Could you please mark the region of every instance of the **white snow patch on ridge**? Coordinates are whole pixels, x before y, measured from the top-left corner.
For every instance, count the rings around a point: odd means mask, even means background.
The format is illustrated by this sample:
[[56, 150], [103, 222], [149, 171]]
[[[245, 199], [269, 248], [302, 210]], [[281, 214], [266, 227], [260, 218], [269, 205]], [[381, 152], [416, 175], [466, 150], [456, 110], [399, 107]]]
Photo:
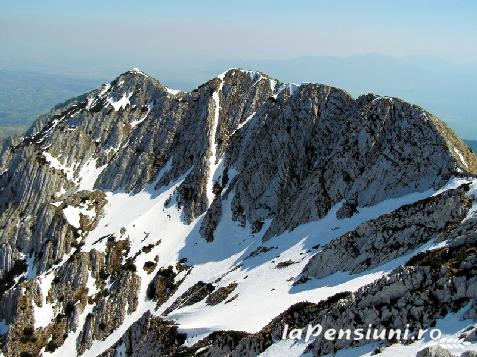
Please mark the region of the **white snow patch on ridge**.
[[126, 108], [126, 106], [130, 105], [130, 98], [132, 97], [133, 93], [134, 92], [129, 92], [128, 94], [124, 93], [123, 95], [119, 100], [115, 101], [110, 97], [107, 98], [108, 103], [113, 107], [116, 112], [122, 109]]
[[300, 87], [300, 85], [295, 83], [289, 83], [288, 86], [289, 92], [291, 96], [292, 94], [292, 96], [296, 93], [297, 93]]
[[182, 91], [181, 90], [177, 90], [169, 88], [170, 87], [165, 87], [165, 88], [167, 92], [168, 93], [172, 95], [176, 95], [182, 93]]
[[453, 147], [453, 149], [455, 153], [459, 158], [462, 164], [466, 167], [468, 167], [468, 165], [464, 157], [460, 151], [455, 147]]
[[210, 205], [214, 199], [213, 186], [214, 182], [213, 179], [216, 171], [219, 165], [217, 155], [217, 151], [216, 134], [219, 120], [220, 108], [220, 99], [219, 95], [222, 89], [224, 82], [223, 83], [225, 73], [219, 76], [221, 82], [218, 89], [214, 92], [212, 98], [214, 102], [214, 115], [212, 124], [209, 135], [209, 146], [211, 153], [209, 159], [209, 177], [207, 183], [207, 192], [208, 204]]
[[80, 180], [78, 190], [87, 190], [91, 191], [94, 189], [94, 185], [101, 172], [106, 168], [106, 164], [102, 166], [97, 168], [97, 160], [92, 158], [86, 162], [81, 168], [78, 174]]
[[54, 275], [51, 270], [50, 272], [43, 275], [38, 278], [39, 286], [41, 290], [42, 300], [42, 306], [37, 306], [35, 302], [33, 302], [34, 324], [35, 329], [48, 326], [51, 322], [55, 316], [55, 313], [53, 305], [47, 302], [47, 296], [51, 286], [54, 278]]
[[248, 116], [242, 123], [240, 123], [231, 135], [232, 136], [238, 131], [241, 129], [255, 116], [256, 112], [254, 112]]
[[80, 228], [80, 219], [81, 215], [91, 218], [94, 218], [96, 214], [94, 208], [90, 208], [87, 203], [81, 203], [79, 207], [67, 206], [63, 211], [63, 215], [70, 225], [76, 228]]
[[132, 68], [128, 71], [129, 73], [138, 74], [148, 77], [143, 71], [136, 67]]
[[104, 85], [103, 86], [101, 92], [99, 94], [100, 97], [107, 93], [111, 87], [111, 85], [112, 84], [108, 83]]
[[50, 167], [56, 170], [60, 171], [65, 175], [67, 179], [73, 182], [75, 182], [74, 177], [74, 169], [63, 164], [56, 158], [54, 157], [49, 153], [45, 151], [45, 152], [42, 153], [45, 160], [49, 163]]
[[[62, 163], [56, 158], [46, 151], [42, 153], [42, 154], [45, 159], [48, 163], [50, 167], [63, 173], [67, 179], [78, 186], [78, 190], [93, 190], [95, 182], [101, 173], [106, 167], [106, 165], [96, 168], [97, 160], [91, 157], [84, 165], [82, 165], [78, 172], [75, 175], [75, 172], [80, 164], [76, 163], [70, 167]], [[59, 196], [67, 191], [62, 190]]]

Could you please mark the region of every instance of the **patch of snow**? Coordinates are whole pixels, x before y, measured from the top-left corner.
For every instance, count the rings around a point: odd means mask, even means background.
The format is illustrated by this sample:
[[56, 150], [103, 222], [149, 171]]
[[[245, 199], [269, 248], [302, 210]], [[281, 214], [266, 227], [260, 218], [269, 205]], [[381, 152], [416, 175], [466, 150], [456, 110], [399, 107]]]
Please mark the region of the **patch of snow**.
[[128, 71], [129, 73], [138, 74], [148, 77], [143, 71], [136, 67], [132, 68]]
[[88, 206], [87, 202], [83, 202], [78, 207], [68, 206], [63, 209], [63, 215], [70, 225], [76, 228], [80, 228], [80, 219], [81, 215], [89, 217], [94, 218], [96, 214], [94, 208], [92, 209]]
[[289, 92], [292, 97], [295, 93], [297, 93], [300, 87], [300, 85], [295, 83], [289, 83], [288, 86]]
[[[51, 123], [47, 130], [44, 132], [42, 137], [37, 142], [37, 144], [41, 144], [53, 131], [60, 122], [62, 122], [65, 117], [66, 116], [63, 116], [59, 118], [55, 118]], [[72, 105], [72, 107], [73, 107], [77, 105]], [[31, 137], [29, 138], [34, 138], [32, 137]]]
[[61, 191], [59, 191], [55, 193], [55, 197], [61, 197], [63, 195], [67, 192], [62, 185], [60, 190]]
[[101, 172], [106, 168], [106, 164], [100, 167], [96, 167], [97, 165], [97, 160], [92, 158], [83, 165], [78, 173], [78, 177], [79, 185], [78, 190], [87, 190], [91, 191], [94, 189], [94, 185]]
[[115, 350], [115, 357], [127, 357], [126, 352], [126, 347], [124, 343], [121, 343]]
[[89, 274], [87, 282], [86, 287], [88, 290], [88, 296], [92, 296], [98, 293], [99, 292], [97, 288], [95, 283], [95, 279], [92, 275], [90, 271]]
[[33, 279], [37, 274], [37, 268], [35, 264], [34, 263], [34, 256], [33, 256], [26, 258], [27, 266], [27, 271], [25, 275], [25, 278], [28, 280]]
[[148, 109], [146, 113], [143, 117], [130, 123], [131, 127], [131, 129], [135, 127], [140, 124], [146, 119], [150, 112], [152, 107], [152, 104], [148, 104]]
[[89, 96], [87, 99], [86, 111], [87, 110], [88, 110], [92, 108], [92, 107], [96, 102], [96, 97], [94, 96]]
[[388, 96], [378, 96], [372, 100], [371, 103], [374, 104], [377, 102], [384, 100], [385, 100], [391, 103], [393, 102], [393, 98]]
[[183, 92], [181, 90], [177, 90], [169, 88], [170, 87], [165, 87], [165, 89], [167, 92], [168, 93], [174, 96], [181, 93]]
[[47, 302], [47, 296], [52, 284], [54, 278], [54, 274], [51, 269], [50, 272], [38, 277], [38, 282], [41, 290], [42, 300], [42, 306], [40, 307], [33, 302], [34, 324], [35, 329], [48, 326], [48, 325], [52, 320], [55, 316], [54, 306]]
[[459, 158], [462, 164], [466, 167], [468, 167], [468, 165], [464, 157], [460, 151], [455, 147], [453, 147], [453, 150], [455, 153]]
[[232, 134], [232, 135], [236, 132], [238, 131], [244, 126], [255, 116], [256, 112], [254, 112], [246, 118], [242, 123], [240, 123]]
[[273, 344], [263, 352], [257, 356], [260, 357], [273, 357], [280, 356], [295, 357], [299, 357], [303, 355], [304, 351], [310, 342], [306, 342], [299, 340], [295, 340], [288, 339], [284, 340], [281, 340]]
[[75, 182], [74, 177], [74, 169], [63, 164], [56, 158], [54, 157], [49, 153], [45, 151], [42, 154], [45, 159], [48, 163], [50, 167], [63, 173], [69, 181]]
[[100, 97], [104, 96], [104, 94], [105, 94], [110, 90], [111, 86], [111, 84], [109, 83], [105, 84], [104, 84], [102, 88], [100, 93], [99, 94]]
[[286, 84], [281, 84], [279, 88], [277, 89], [275, 88], [276, 86], [276, 84], [275, 84], [274, 89], [276, 89], [276, 94], [272, 96], [275, 99], [277, 99], [278, 95], [287, 88], [288, 88], [288, 85]]
[[278, 82], [276, 81], [278, 80], [271, 79], [270, 82], [270, 88], [272, 93], [274, 93]]
[[475, 179], [471, 181], [469, 187], [469, 191], [465, 194], [470, 198], [471, 198], [473, 202], [472, 206], [468, 212], [465, 220], [476, 217], [477, 215], [477, 180]]
[[224, 83], [223, 78], [224, 74], [220, 77], [221, 83], [218, 89], [213, 93], [212, 98], [214, 102], [214, 116], [211, 129], [209, 135], [209, 146], [211, 153], [209, 157], [209, 171], [207, 185], [207, 191], [208, 204], [210, 205], [214, 198], [213, 187], [214, 181], [213, 179], [216, 171], [219, 165], [217, 155], [217, 151], [216, 134], [219, 121], [220, 107], [220, 99], [219, 95], [222, 89]]
[[127, 107], [129, 104], [130, 106], [130, 98], [132, 97], [133, 93], [134, 92], [129, 92], [128, 94], [124, 93], [122, 97], [119, 100], [115, 101], [110, 97], [107, 98], [108, 103], [113, 107], [116, 112]]

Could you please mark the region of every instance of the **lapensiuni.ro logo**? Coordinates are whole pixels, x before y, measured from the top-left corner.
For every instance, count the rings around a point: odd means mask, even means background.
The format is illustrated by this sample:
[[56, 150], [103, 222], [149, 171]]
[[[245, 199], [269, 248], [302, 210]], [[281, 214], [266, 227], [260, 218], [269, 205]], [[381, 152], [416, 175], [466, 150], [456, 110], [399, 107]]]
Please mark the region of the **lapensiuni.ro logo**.
[[290, 329], [289, 325], [285, 323], [282, 334], [282, 339], [303, 340], [307, 343], [320, 336], [329, 341], [333, 341], [342, 339], [352, 341], [361, 341], [363, 340], [371, 342], [382, 341], [405, 341], [410, 342], [423, 339], [430, 340], [425, 345], [439, 345], [451, 349], [461, 349], [470, 344], [463, 339], [452, 336], [443, 336], [442, 331], [436, 328], [430, 329], [418, 329], [414, 332], [408, 324], [404, 329], [377, 328], [370, 324], [367, 328], [343, 329], [335, 329], [331, 328], [325, 330], [320, 324], [314, 325], [309, 324], [306, 328], [298, 328]]

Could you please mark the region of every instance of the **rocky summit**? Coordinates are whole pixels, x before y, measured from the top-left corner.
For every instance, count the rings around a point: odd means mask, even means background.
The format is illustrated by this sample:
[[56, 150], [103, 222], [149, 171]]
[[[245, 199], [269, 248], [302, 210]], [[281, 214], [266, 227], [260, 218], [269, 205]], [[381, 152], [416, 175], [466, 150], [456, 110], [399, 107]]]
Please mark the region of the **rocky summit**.
[[[0, 151], [0, 329], [2, 354], [6, 356], [311, 356], [337, 355], [422, 356], [470, 355], [476, 351], [477, 277], [477, 157], [442, 121], [423, 109], [396, 98], [368, 94], [355, 98], [341, 89], [319, 84], [286, 84], [259, 72], [231, 69], [190, 92], [175, 91], [135, 68], [100, 88], [59, 105], [39, 118], [22, 139], [11, 139]], [[337, 329], [378, 327], [440, 329], [450, 343], [432, 346], [428, 336], [407, 341], [398, 339], [382, 341], [314, 338], [288, 339], [287, 329], [304, 329], [310, 324]]]

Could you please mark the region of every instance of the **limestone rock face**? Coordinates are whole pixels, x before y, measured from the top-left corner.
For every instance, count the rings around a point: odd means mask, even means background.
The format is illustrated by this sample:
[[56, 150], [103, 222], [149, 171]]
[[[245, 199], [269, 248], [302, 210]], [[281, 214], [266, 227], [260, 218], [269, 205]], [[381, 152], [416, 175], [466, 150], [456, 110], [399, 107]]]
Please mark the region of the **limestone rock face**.
[[[300, 324], [314, 322], [344, 324], [378, 318], [383, 325], [404, 315], [409, 321], [430, 324], [444, 311], [454, 311], [475, 297], [475, 195], [470, 187], [477, 170], [477, 157], [439, 119], [423, 109], [398, 99], [369, 94], [354, 98], [341, 89], [319, 84], [285, 84], [262, 73], [232, 68], [189, 93], [173, 90], [135, 68], [97, 89], [61, 104], [37, 119], [24, 138], [9, 140], [0, 149], [0, 322], [1, 346], [4, 356], [48, 354], [85, 354], [163, 356], [204, 351], [211, 356], [247, 356], [263, 352], [279, 338], [283, 321]], [[332, 299], [294, 305], [267, 324], [259, 333], [216, 331], [189, 347], [183, 346], [184, 338], [172, 320], [201, 309], [234, 309], [249, 291], [242, 286], [244, 280], [257, 278], [256, 270], [279, 267], [287, 291], [310, 279], [322, 279], [338, 272], [363, 273], [401, 257], [410, 263], [354, 293], [339, 294]], [[274, 260], [287, 252], [285, 236], [296, 229], [331, 216], [338, 226], [342, 223], [353, 227], [311, 252], [311, 245], [290, 259]], [[381, 211], [372, 219], [362, 219], [362, 211], [412, 194], [420, 195], [421, 200]], [[316, 356], [352, 346], [316, 340], [310, 349]], [[449, 247], [427, 252], [427, 244], [441, 242]], [[247, 274], [234, 280], [229, 276], [242, 269]], [[209, 251], [220, 237], [217, 253]], [[468, 317], [476, 317], [475, 309], [469, 309]], [[224, 234], [231, 244], [223, 244]]]
[[167, 356], [172, 355], [185, 340], [185, 335], [179, 333], [176, 326], [167, 321], [162, 320], [148, 313], [146, 313], [137, 321], [130, 328], [112, 348], [102, 354], [101, 357], [113, 357], [119, 354], [130, 356], [147, 357]]
[[322, 278], [338, 271], [346, 271], [352, 273], [359, 273], [405, 254], [427, 242], [431, 239], [437, 239], [447, 237], [448, 233], [463, 221], [472, 205], [471, 200], [465, 196], [465, 185], [459, 189], [447, 191], [441, 194], [410, 205], [404, 206], [398, 210], [362, 224], [356, 230], [334, 240], [321, 251], [311, 258], [300, 277], [299, 281], [306, 281], [309, 277]]
[[453, 357], [454, 355], [452, 354], [447, 350], [439, 346], [433, 346], [431, 347], [427, 347], [416, 354], [416, 357]]

